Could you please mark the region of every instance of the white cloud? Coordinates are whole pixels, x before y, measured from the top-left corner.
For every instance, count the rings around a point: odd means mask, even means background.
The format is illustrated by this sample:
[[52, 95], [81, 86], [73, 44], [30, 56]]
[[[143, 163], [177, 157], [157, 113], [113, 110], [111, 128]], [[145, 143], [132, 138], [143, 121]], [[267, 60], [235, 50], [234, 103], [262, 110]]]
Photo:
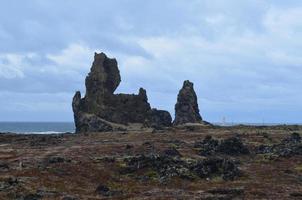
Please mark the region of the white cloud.
[[282, 8], [276, 8], [272, 7], [267, 13], [263, 22], [268, 31], [284, 38], [290, 39], [294, 39], [294, 37], [301, 36], [302, 32], [302, 21], [300, 20], [302, 17], [302, 7], [290, 8], [286, 9]]
[[119, 64], [119, 68], [125, 72], [124, 76], [125, 75], [137, 74], [148, 74], [148, 71], [150, 71], [150, 66], [152, 63], [147, 59], [143, 57], [139, 56], [122, 56], [118, 58]]
[[281, 65], [287, 65], [287, 67], [289, 67], [296, 66], [301, 68], [302, 70], [302, 57], [298, 55], [288, 54], [289, 53], [282, 51], [278, 51], [278, 50], [276, 51], [268, 52], [268, 55], [271, 60], [276, 64]]
[[25, 67], [24, 64], [26, 59], [35, 56], [33, 53], [23, 54], [25, 55], [8, 53], [6, 54], [0, 54], [0, 77], [6, 78], [7, 79], [22, 78], [25, 76], [24, 75], [23, 71]]
[[23, 78], [24, 76], [23, 72], [19, 69], [14, 67], [8, 66], [4, 66], [0, 65], [0, 77], [8, 79], [19, 78]]
[[205, 17], [205, 21], [210, 24], [213, 25], [218, 25], [223, 24], [226, 20], [226, 19], [225, 15], [219, 14], [215, 15]]
[[[152, 106], [172, 111], [178, 90], [185, 79], [193, 80], [199, 97], [202, 111], [215, 120], [221, 111], [238, 112], [237, 119], [241, 118], [246, 110], [254, 110], [259, 113], [264, 109], [275, 109], [283, 114], [284, 110], [290, 110], [295, 103], [298, 111], [302, 110], [300, 101], [302, 98], [299, 91], [302, 84], [302, 38], [302, 8], [283, 1], [248, 0], [244, 1], [234, 0], [225, 1], [219, 0], [166, 1], [162, 2], [157, 1], [143, 2], [134, 0], [129, 3], [113, 1], [82, 3], [67, 2], [59, 5], [50, 1], [20, 4], [16, 17], [2, 17], [0, 28], [1, 53], [0, 58], [0, 89], [6, 91], [27, 92], [33, 99], [43, 92], [53, 93], [74, 91], [78, 89], [83, 90], [85, 77], [88, 72], [92, 62], [94, 50], [100, 48], [110, 57], [116, 57], [121, 71], [122, 81], [119, 91], [126, 93], [137, 92], [138, 87], [146, 87]], [[28, 101], [19, 101], [20, 96], [15, 94], [15, 108], [38, 111]], [[42, 110], [47, 107], [52, 107], [47, 99], [41, 97], [37, 107]], [[81, 11], [76, 13], [65, 12], [72, 7]], [[29, 14], [24, 7], [27, 5], [33, 9]], [[9, 15], [4, 8], [0, 14]], [[65, 104], [70, 103], [70, 99], [66, 99]], [[50, 99], [62, 107], [56, 100]], [[11, 24], [16, 25], [9, 30]], [[112, 8], [115, 12], [112, 17]], [[98, 11], [102, 6], [102, 12]], [[41, 12], [46, 14], [41, 16]], [[20, 14], [23, 18], [19, 19]]]
[[71, 44], [60, 52], [56, 54], [47, 54], [46, 56], [49, 60], [54, 61], [56, 65], [61, 67], [60, 71], [61, 70], [68, 69], [80, 69], [84, 67], [89, 63], [91, 62], [91, 55], [92, 57], [94, 51], [91, 49], [86, 45], [81, 44], [77, 43], [72, 43], [74, 44]]
[[153, 56], [157, 59], [167, 56], [167, 54], [171, 55], [177, 52], [180, 47], [181, 49], [179, 42], [171, 38], [170, 40], [168, 37], [152, 37], [150, 38], [143, 38], [138, 40], [138, 42], [147, 52], [151, 52]]

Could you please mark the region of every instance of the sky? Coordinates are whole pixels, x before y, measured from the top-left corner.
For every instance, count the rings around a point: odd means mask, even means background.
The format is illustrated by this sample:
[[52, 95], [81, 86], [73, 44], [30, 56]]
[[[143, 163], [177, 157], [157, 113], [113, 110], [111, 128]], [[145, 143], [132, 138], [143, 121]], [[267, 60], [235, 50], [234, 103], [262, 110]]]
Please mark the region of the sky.
[[169, 110], [173, 117], [177, 94], [184, 80], [191, 80], [194, 85], [203, 119], [212, 122], [221, 122], [223, 118], [228, 122], [273, 123], [302, 123], [302, 6], [302, 1], [298, 0], [181, 0], [63, 0], [0, 0], [0, 121], [73, 121], [71, 102], [75, 91], [79, 90], [85, 94], [84, 81], [93, 61], [94, 52], [104, 52], [109, 56], [117, 59], [121, 73], [122, 81], [116, 93], [137, 93], [140, 87], [145, 88], [152, 107]]

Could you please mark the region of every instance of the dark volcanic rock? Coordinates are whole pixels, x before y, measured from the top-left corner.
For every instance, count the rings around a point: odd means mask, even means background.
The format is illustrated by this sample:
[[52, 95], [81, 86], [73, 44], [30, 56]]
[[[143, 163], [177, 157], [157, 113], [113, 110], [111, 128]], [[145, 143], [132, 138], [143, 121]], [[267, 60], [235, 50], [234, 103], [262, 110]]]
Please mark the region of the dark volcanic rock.
[[196, 142], [194, 145], [194, 148], [199, 148], [200, 155], [205, 156], [211, 155], [217, 152], [218, 151], [219, 141], [215, 139], [214, 139], [210, 136], [206, 136], [204, 140], [200, 142]]
[[261, 154], [271, 154], [280, 157], [290, 157], [296, 155], [302, 155], [302, 144], [300, 135], [297, 133], [292, 133], [290, 136], [284, 139], [278, 144], [272, 145], [273, 146], [268, 146], [262, 145], [257, 148], [259, 149], [256, 149], [256, 153]]
[[119, 125], [127, 125], [130, 123], [138, 123], [150, 126], [169, 126], [171, 123], [171, 116], [167, 111], [152, 110], [148, 101], [146, 91], [141, 87], [138, 94], [114, 94], [121, 81], [121, 79], [116, 59], [109, 59], [103, 52], [99, 54], [95, 53], [94, 60], [91, 71], [86, 78], [85, 84], [86, 86], [86, 94], [83, 99], [80, 92], [76, 92], [72, 104], [76, 128], [76, 132], [95, 132], [110, 131], [120, 129]]
[[222, 141], [218, 148], [218, 152], [223, 153], [229, 155], [235, 155], [248, 154], [249, 152], [248, 148], [244, 145], [240, 138], [236, 137], [233, 137], [226, 139]]
[[66, 196], [61, 199], [63, 200], [77, 200], [77, 198], [72, 196]]
[[197, 101], [197, 97], [193, 87], [193, 83], [187, 80], [188, 81], [184, 81], [182, 89], [179, 92], [176, 105], [175, 106], [175, 119], [173, 123], [175, 125], [179, 125], [187, 123], [201, 123], [202, 119], [199, 113], [198, 103]]
[[118, 67], [116, 59], [111, 59], [107, 57], [104, 53], [100, 53], [100, 54], [95, 53], [94, 57], [94, 61], [91, 68], [91, 71], [88, 75], [85, 80], [86, 90], [86, 98], [93, 101], [97, 101], [99, 103], [103, 101], [106, 101], [106, 99], [98, 99], [96, 98], [101, 97], [107, 94], [113, 94], [113, 93], [119, 85], [121, 81], [120, 73]]
[[19, 182], [17, 178], [13, 177], [8, 177], [10, 178], [5, 178], [5, 179], [0, 181], [0, 192], [3, 191], [9, 190], [10, 189], [16, 186]]
[[212, 154], [218, 153], [222, 154], [235, 156], [238, 155], [248, 154], [249, 152], [248, 148], [244, 145], [240, 138], [236, 137], [231, 137], [221, 141], [214, 139], [210, 136], [206, 136], [204, 140], [200, 142], [195, 142], [194, 147], [199, 149], [199, 154], [203, 156], [214, 155]]
[[207, 178], [211, 178], [216, 176], [220, 176], [225, 180], [233, 180], [237, 177], [241, 175], [236, 163], [228, 159], [220, 158], [209, 158], [202, 160], [186, 160], [182, 159], [178, 156], [162, 155], [150, 154], [152, 155], [141, 155], [124, 159], [128, 167], [121, 169], [121, 174], [125, 174], [134, 173], [140, 170], [144, 170], [148, 169], [157, 173], [161, 181], [167, 180], [173, 177], [178, 177], [186, 179], [194, 179], [194, 177]]
[[100, 118], [93, 114], [83, 113], [85, 112], [80, 112], [76, 115], [75, 116], [76, 132], [98, 132], [113, 131], [113, 127], [106, 121]]
[[120, 195], [122, 194], [122, 191], [112, 190], [108, 187], [104, 185], [100, 184], [96, 189], [96, 193], [103, 196], [108, 196], [106, 197]]
[[302, 199], [302, 192], [294, 192], [296, 193], [291, 193], [290, 196], [296, 199]]
[[21, 199], [24, 200], [39, 200], [43, 198], [42, 195], [38, 194], [29, 194], [25, 196]]
[[163, 155], [174, 157], [181, 157], [182, 156], [179, 152], [175, 147], [171, 147], [163, 151]]
[[168, 127], [172, 125], [172, 118], [169, 112], [168, 111], [153, 109], [150, 111], [150, 115], [146, 123], [146, 124], [148, 127], [159, 128], [159, 129], [163, 127]]
[[70, 162], [72, 161], [69, 159], [63, 158], [65, 157], [57, 156], [52, 156], [48, 158], [47, 161], [49, 164], [61, 163]]
[[5, 162], [4, 161], [0, 161], [0, 172], [7, 171], [9, 170], [9, 165]]
[[97, 193], [104, 196], [109, 196], [109, 192], [110, 190], [107, 186], [100, 184], [96, 189], [96, 193]]
[[292, 133], [291, 135], [283, 140], [282, 139], [282, 144], [300, 144], [301, 142], [301, 136], [297, 133]]
[[234, 180], [234, 178], [239, 176], [240, 172], [236, 165], [233, 161], [227, 159], [219, 158], [207, 158], [207, 159], [200, 161], [194, 166], [193, 170], [197, 173], [199, 177], [204, 178], [215, 176], [220, 176], [225, 180]]

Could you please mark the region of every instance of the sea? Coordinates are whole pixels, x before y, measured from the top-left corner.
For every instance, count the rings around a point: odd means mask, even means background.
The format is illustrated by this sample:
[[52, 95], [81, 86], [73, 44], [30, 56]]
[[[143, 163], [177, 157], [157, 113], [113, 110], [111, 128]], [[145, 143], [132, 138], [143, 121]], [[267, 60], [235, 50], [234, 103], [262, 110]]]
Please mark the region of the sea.
[[75, 129], [74, 122], [0, 122], [0, 131], [1, 133], [5, 133], [9, 132], [9, 133], [30, 134], [53, 134], [70, 133], [74, 133]]
[[[0, 122], [0, 133], [8, 133], [29, 134], [53, 134], [70, 133], [74, 133], [75, 129], [74, 122]], [[214, 123], [212, 124], [223, 126], [247, 125], [260, 126], [285, 125], [285, 124], [278, 123], [225, 123]], [[287, 125], [294, 125], [292, 124], [286, 124]]]

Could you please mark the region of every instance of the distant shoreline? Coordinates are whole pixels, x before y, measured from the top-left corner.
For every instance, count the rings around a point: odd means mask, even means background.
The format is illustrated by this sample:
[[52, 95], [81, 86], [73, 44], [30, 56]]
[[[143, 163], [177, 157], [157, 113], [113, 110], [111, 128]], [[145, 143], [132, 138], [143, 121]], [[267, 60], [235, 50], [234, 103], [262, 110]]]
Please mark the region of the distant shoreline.
[[[302, 124], [276, 124], [248, 123], [244, 123], [246, 124], [238, 123], [224, 123], [226, 124], [218, 123], [214, 123], [212, 127], [207, 127], [210, 129], [235, 129], [239, 128], [246, 129], [282, 129], [296, 131], [294, 130], [302, 129]], [[68, 129], [60, 131], [55, 130], [35, 131], [21, 131], [5, 130], [1, 130], [1, 123], [3, 123], [4, 122], [0, 122], [0, 134], [3, 135], [66, 135], [75, 134], [75, 130], [73, 129]], [[180, 130], [183, 129], [189, 129], [193, 127], [194, 129], [199, 130], [199, 126], [187, 124], [181, 127], [172, 127], [172, 129]], [[65, 123], [72, 127], [74, 123], [69, 122], [70, 123]], [[34, 122], [36, 123], [31, 122], [31, 124], [41, 124], [40, 122]], [[12, 124], [18, 124], [18, 122], [12, 122]], [[51, 124], [59, 124], [57, 123], [51, 122]], [[112, 132], [106, 132], [109, 133], [115, 133], [114, 131]], [[26, 122], [22, 122], [23, 125]], [[143, 132], [144, 130], [145, 129], [140, 130]]]
[[74, 122], [0, 122], [0, 132], [7, 132], [21, 134], [59, 134], [69, 132], [75, 132]]

